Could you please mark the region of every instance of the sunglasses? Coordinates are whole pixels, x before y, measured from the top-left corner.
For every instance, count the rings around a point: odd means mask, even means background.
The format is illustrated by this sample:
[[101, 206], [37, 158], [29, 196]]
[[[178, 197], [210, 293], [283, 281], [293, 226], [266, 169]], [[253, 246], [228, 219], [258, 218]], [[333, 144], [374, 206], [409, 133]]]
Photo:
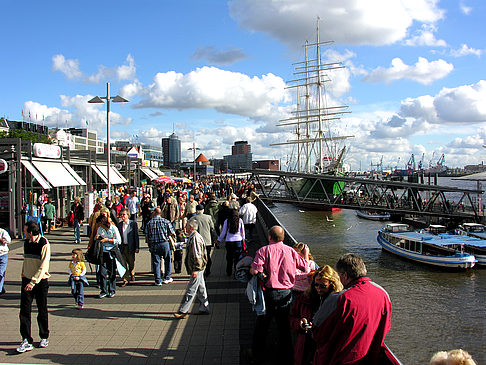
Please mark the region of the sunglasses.
[[323, 289], [327, 289], [329, 286], [327, 285], [314, 283], [314, 287]]

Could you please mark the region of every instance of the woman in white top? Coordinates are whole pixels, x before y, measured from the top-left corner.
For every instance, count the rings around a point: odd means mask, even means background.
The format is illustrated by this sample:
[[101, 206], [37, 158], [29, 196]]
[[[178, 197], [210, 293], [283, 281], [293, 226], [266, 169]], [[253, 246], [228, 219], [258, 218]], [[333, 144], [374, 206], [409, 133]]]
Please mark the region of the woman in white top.
[[225, 239], [226, 255], [227, 264], [226, 269], [227, 276], [231, 276], [234, 269], [235, 269], [236, 265], [242, 256], [242, 252], [246, 250], [245, 243], [245, 231], [243, 222], [241, 218], [239, 218], [238, 210], [233, 209], [231, 213], [230, 217], [224, 221], [223, 227], [220, 235], [217, 241], [218, 246]]
[[8, 253], [9, 249], [7, 245], [11, 243], [11, 238], [6, 230], [0, 228], [0, 295], [7, 293], [4, 288], [4, 282], [5, 274], [7, 266], [8, 258]]

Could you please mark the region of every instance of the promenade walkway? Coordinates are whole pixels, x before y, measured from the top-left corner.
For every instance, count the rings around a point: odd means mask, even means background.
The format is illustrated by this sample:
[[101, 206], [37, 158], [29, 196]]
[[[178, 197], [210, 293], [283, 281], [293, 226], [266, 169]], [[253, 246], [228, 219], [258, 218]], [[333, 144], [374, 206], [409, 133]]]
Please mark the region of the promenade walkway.
[[[173, 275], [174, 282], [160, 287], [154, 285], [153, 276], [150, 272], [150, 255], [145, 240], [141, 237], [141, 249], [136, 258], [136, 282], [123, 288], [117, 287], [116, 297], [99, 299], [94, 273], [89, 272], [87, 276], [92, 286], [85, 288], [85, 308], [77, 311], [67, 283], [68, 278], [67, 269], [72, 249], [80, 246], [74, 244], [72, 229], [65, 227], [46, 235], [52, 246], [50, 290], [48, 299], [50, 335], [48, 348], [38, 348], [39, 341], [35, 303], [32, 315], [32, 334], [34, 338], [34, 350], [18, 355], [15, 350], [21, 341], [19, 330], [20, 279], [23, 256], [23, 242], [19, 240], [12, 241], [10, 248], [6, 279], [6, 294], [0, 297], [0, 315], [2, 326], [0, 333], [0, 363], [35, 364], [51, 363], [60, 364], [246, 364], [241, 350], [250, 346], [254, 325], [255, 316], [244, 294], [245, 285], [225, 275], [225, 249], [213, 250], [213, 268], [207, 283], [211, 314], [207, 316], [191, 315], [183, 320], [174, 319], [173, 313], [177, 311], [189, 278], [185, 272]], [[254, 253], [255, 247], [250, 247], [250, 254]], [[86, 239], [80, 247], [86, 248]], [[193, 312], [198, 311], [195, 305]]]

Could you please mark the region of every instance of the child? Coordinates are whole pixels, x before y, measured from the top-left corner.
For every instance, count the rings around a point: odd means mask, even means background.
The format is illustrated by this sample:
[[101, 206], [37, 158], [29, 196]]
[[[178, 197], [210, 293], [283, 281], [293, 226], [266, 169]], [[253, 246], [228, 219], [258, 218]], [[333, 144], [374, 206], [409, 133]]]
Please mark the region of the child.
[[182, 266], [183, 250], [183, 246], [185, 242], [185, 237], [182, 229], [177, 229], [175, 230], [176, 234], [176, 241], [174, 255], [174, 267], [175, 273], [181, 273]]
[[72, 294], [75, 300], [76, 309], [82, 309], [84, 305], [84, 286], [89, 284], [85, 276], [86, 272], [86, 267], [84, 263], [84, 257], [83, 253], [81, 249], [72, 249], [72, 260], [69, 266], [68, 272], [70, 273], [69, 284], [72, 290]]

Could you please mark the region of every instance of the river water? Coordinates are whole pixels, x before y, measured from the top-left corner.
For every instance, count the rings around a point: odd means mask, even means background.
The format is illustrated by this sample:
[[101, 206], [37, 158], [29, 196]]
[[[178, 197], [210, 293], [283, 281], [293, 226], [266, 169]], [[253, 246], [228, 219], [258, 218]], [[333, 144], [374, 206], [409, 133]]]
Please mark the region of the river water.
[[[427, 364], [433, 354], [438, 351], [461, 348], [469, 352], [479, 364], [486, 364], [486, 269], [475, 269], [459, 272], [449, 272], [407, 261], [382, 251], [376, 240], [377, 233], [384, 223], [359, 219], [353, 210], [344, 210], [337, 212], [310, 211], [288, 204], [276, 204], [271, 209], [280, 221], [297, 240], [308, 244], [318, 266], [329, 264], [333, 266], [340, 255], [349, 252], [357, 253], [364, 259], [370, 277], [388, 291], [393, 306], [392, 319], [392, 327], [386, 338], [386, 342], [390, 348], [404, 364]], [[475, 189], [475, 182], [470, 186]]]

